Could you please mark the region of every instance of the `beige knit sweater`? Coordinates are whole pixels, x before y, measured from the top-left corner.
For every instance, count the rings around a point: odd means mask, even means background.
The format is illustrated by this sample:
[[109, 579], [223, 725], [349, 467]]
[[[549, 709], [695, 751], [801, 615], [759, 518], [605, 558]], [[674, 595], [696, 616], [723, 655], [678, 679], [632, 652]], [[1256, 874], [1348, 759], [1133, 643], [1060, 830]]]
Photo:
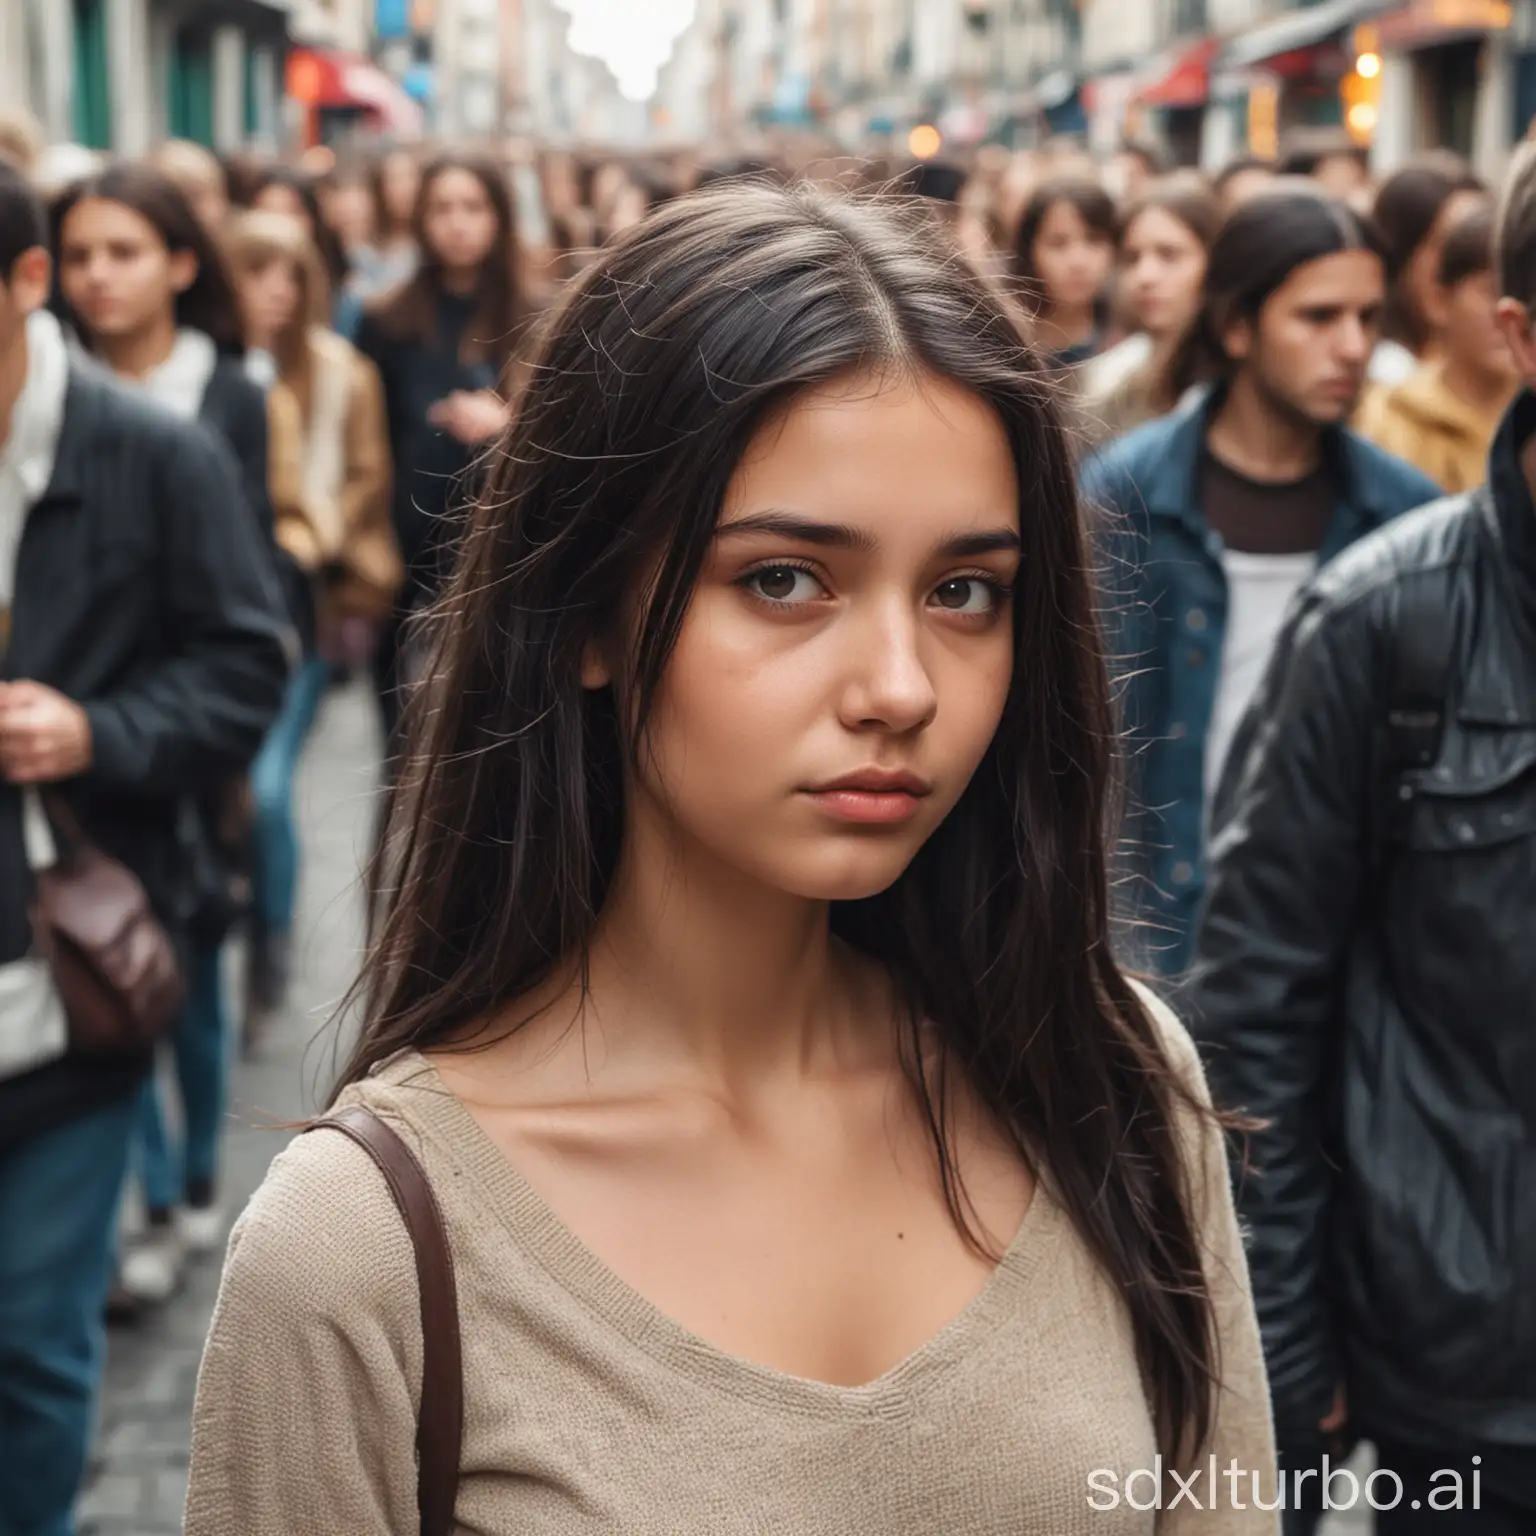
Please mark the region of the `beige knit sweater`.
[[[347, 1094], [386, 1115], [423, 1157], [450, 1229], [460, 1290], [466, 1397], [458, 1526], [484, 1536], [970, 1536], [1274, 1536], [1277, 1517], [1252, 1510], [1251, 1473], [1263, 1474], [1263, 1498], [1273, 1500], [1274, 1456], [1263, 1367], [1219, 1133], [1191, 1141], [1223, 1354], [1213, 1490], [1208, 1459], [1177, 1508], [1155, 1512], [1152, 1476], [1154, 1443], [1125, 1310], [1042, 1180], [1019, 1234], [980, 1296], [940, 1333], [876, 1382], [848, 1389], [792, 1376], [725, 1354], [670, 1320], [605, 1267], [542, 1202], [420, 1056], [408, 1053]], [[410, 1242], [382, 1179], [363, 1153], [337, 1132], [304, 1135], [282, 1153], [234, 1231], [196, 1402], [186, 1536], [393, 1536], [416, 1531], [414, 1426], [422, 1363], [418, 1307]], [[1200, 1076], [1188, 1035], [1165, 1017], [1169, 1046], [1183, 1071]]]

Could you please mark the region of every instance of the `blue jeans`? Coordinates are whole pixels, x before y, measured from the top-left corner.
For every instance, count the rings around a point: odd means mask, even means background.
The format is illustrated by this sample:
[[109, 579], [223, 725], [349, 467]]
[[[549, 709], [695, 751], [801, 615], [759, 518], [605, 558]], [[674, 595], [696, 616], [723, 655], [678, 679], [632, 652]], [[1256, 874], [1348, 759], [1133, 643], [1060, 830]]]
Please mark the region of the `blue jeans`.
[[282, 711], [270, 729], [251, 770], [251, 789], [255, 806], [256, 830], [255, 891], [257, 919], [269, 933], [287, 934], [292, 926], [297, 884], [299, 852], [292, 807], [293, 782], [299, 758], [328, 683], [329, 667], [325, 661], [312, 657], [302, 661], [289, 682]]
[[170, 1039], [183, 1111], [183, 1144], [178, 1153], [169, 1143], [157, 1083], [153, 1076], [145, 1084], [139, 1099], [138, 1153], [146, 1203], [150, 1209], [169, 1209], [184, 1203], [189, 1182], [214, 1181], [220, 1138], [226, 1099], [230, 1032], [223, 986], [222, 950], [198, 949], [192, 953], [188, 970], [188, 996]]
[[135, 1117], [135, 1098], [132, 1094], [0, 1153], [0, 1531], [7, 1536], [72, 1536], [72, 1511], [85, 1467], [104, 1352], [103, 1313], [115, 1257], [117, 1216]]

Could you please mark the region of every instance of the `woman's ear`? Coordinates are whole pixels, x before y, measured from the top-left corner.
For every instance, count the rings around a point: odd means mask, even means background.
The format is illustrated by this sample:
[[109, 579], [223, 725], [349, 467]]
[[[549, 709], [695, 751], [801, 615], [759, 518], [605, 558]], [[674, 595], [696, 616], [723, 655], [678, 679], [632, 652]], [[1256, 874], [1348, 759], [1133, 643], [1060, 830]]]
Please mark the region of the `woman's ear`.
[[185, 293], [196, 280], [199, 268], [198, 258], [191, 250], [180, 250], [171, 252], [168, 269], [172, 290], [179, 295]]
[[609, 663], [606, 645], [602, 640], [595, 638], [588, 641], [583, 648], [580, 671], [581, 683], [584, 688], [595, 691], [608, 686], [612, 681], [612, 669]]

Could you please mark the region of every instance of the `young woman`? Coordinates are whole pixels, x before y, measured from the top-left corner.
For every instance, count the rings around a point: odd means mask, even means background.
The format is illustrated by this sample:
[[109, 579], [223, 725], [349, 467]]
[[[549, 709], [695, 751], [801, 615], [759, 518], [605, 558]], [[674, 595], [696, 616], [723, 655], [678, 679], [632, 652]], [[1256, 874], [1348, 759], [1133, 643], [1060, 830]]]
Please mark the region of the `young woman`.
[[407, 573], [393, 616], [383, 629], [376, 659], [376, 676], [386, 729], [393, 743], [398, 715], [402, 634], [405, 624], [437, 587], [441, 553], [451, 520], [462, 503], [465, 479], [484, 446], [505, 428], [508, 414], [503, 393], [504, 377], [525, 317], [512, 205], [507, 184], [493, 164], [468, 156], [448, 155], [433, 161], [423, 176], [415, 224], [422, 262], [409, 281], [368, 308], [358, 335], [358, 348], [376, 364], [383, 382], [395, 474], [393, 522]]
[[[239, 466], [248, 512], [258, 520], [276, 564], [267, 481], [268, 443], [265, 403], [242, 366], [243, 339], [238, 304], [226, 261], [179, 188], [159, 171], [125, 163], [74, 187], [54, 208], [59, 313], [83, 345], [125, 383], [142, 389], [177, 416], [199, 419], [227, 444]], [[198, 848], [197, 868], [210, 872], [192, 928], [196, 945], [189, 972], [189, 1000], [173, 1040], [184, 1132], [181, 1148], [171, 1147], [152, 1082], [144, 1092], [141, 1123], [142, 1167], [149, 1221], [145, 1238], [126, 1255], [121, 1276], [129, 1295], [140, 1301], [164, 1301], [177, 1284], [185, 1250], [212, 1251], [223, 1239], [223, 1213], [217, 1201], [217, 1161], [226, 1083], [228, 1034], [221, 961], [223, 939], [234, 918], [226, 875], [230, 789], [189, 805], [187, 836]], [[283, 564], [291, 607], [298, 595], [290, 566]]]
[[365, 301], [390, 290], [409, 279], [418, 266], [419, 256], [414, 220], [421, 182], [421, 168], [416, 156], [406, 149], [394, 149], [375, 159], [368, 172], [368, 181], [373, 213], [373, 233], [368, 246], [357, 254], [356, 265], [360, 281], [359, 288]]
[[[800, 189], [729, 185], [674, 201], [597, 258], [552, 319], [443, 604], [380, 874], [381, 927], [364, 980], [368, 1015], [339, 1097], [388, 1115], [423, 1160], [446, 1222], [467, 1349], [457, 1522], [462, 1529], [610, 1533], [814, 1531], [1019, 1536], [1092, 1529], [1145, 1533], [1141, 1501], [1155, 1465], [1242, 1467], [1246, 1509], [1161, 1528], [1241, 1536], [1274, 1530], [1247, 1498], [1251, 1474], [1275, 1497], [1264, 1377], [1218, 1126], [1186, 1034], [1111, 958], [1104, 838], [1114, 730], [1069, 455], [1048, 383], [1028, 365], [1011, 301], [961, 263], [927, 218]], [[374, 1166], [342, 1135], [318, 1129], [281, 1154], [236, 1234], [198, 1394], [188, 1536], [416, 1530], [415, 1444], [421, 1341], [411, 1243]]]
[[1081, 374], [1082, 416], [1091, 441], [1103, 441], [1173, 408], [1177, 401], [1163, 398], [1157, 383], [1168, 354], [1200, 307], [1208, 251], [1222, 222], [1222, 206], [1202, 179], [1184, 174], [1157, 183], [1131, 207], [1123, 220], [1120, 246], [1122, 299], [1134, 328], [1132, 334], [1087, 364]]
[[249, 970], [250, 1013], [247, 1029], [282, 1002], [286, 993], [299, 856], [292, 814], [292, 783], [299, 756], [336, 661], [360, 662], [368, 652], [367, 636], [389, 612], [402, 575], [389, 515], [390, 465], [381, 387], [374, 367], [324, 324], [328, 294], [319, 255], [296, 220], [257, 210], [240, 216], [231, 229], [228, 245], [250, 345], [272, 359], [275, 378], [268, 395], [271, 485], [278, 542], [307, 580], [309, 619], [304, 657], [291, 681], [284, 710], [253, 766], [251, 777], [257, 836], [255, 907]]
[[1480, 487], [1487, 478], [1490, 447], [1520, 382], [1514, 359], [1500, 329], [1497, 314], [1500, 291], [1496, 270], [1495, 215], [1487, 202], [1451, 225], [1442, 244], [1436, 279], [1426, 298], [1434, 353], [1406, 383], [1389, 389], [1377, 385], [1368, 393], [1357, 413], [1356, 426], [1362, 435], [1422, 470], [1450, 495]]
[[1424, 156], [1398, 169], [1381, 184], [1372, 209], [1373, 220], [1385, 241], [1389, 259], [1389, 293], [1380, 342], [1372, 358], [1371, 380], [1390, 387], [1405, 382], [1432, 351], [1433, 330], [1430, 312], [1441, 252], [1448, 229], [1487, 198], [1485, 186], [1460, 159], [1446, 151]]
[[1055, 369], [1068, 370], [1087, 361], [1103, 348], [1107, 323], [1106, 288], [1113, 264], [1118, 225], [1113, 200], [1098, 182], [1076, 175], [1051, 177], [1034, 189], [1020, 220], [1015, 245], [1015, 269], [1023, 284], [1025, 302], [1033, 316], [1036, 345]]
[[324, 218], [314, 180], [298, 171], [282, 166], [269, 169], [254, 192], [249, 206], [255, 210], [284, 214], [298, 221], [321, 255], [331, 295], [331, 323], [339, 335], [349, 338], [354, 335], [361, 317], [362, 301], [350, 284], [351, 264], [339, 238]]

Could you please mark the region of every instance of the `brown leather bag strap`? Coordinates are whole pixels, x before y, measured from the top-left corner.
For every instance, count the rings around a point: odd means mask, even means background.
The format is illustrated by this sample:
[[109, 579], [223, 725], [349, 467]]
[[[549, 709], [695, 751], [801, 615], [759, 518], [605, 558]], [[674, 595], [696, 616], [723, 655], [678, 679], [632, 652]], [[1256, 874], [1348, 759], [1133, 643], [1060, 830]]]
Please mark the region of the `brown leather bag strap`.
[[452, 1257], [441, 1212], [424, 1171], [406, 1143], [382, 1118], [360, 1104], [340, 1108], [308, 1127], [337, 1129], [365, 1151], [379, 1168], [402, 1215], [413, 1243], [419, 1291], [423, 1347], [422, 1391], [417, 1429], [418, 1497], [421, 1536], [451, 1536], [460, 1466], [463, 1410], [461, 1339]]

